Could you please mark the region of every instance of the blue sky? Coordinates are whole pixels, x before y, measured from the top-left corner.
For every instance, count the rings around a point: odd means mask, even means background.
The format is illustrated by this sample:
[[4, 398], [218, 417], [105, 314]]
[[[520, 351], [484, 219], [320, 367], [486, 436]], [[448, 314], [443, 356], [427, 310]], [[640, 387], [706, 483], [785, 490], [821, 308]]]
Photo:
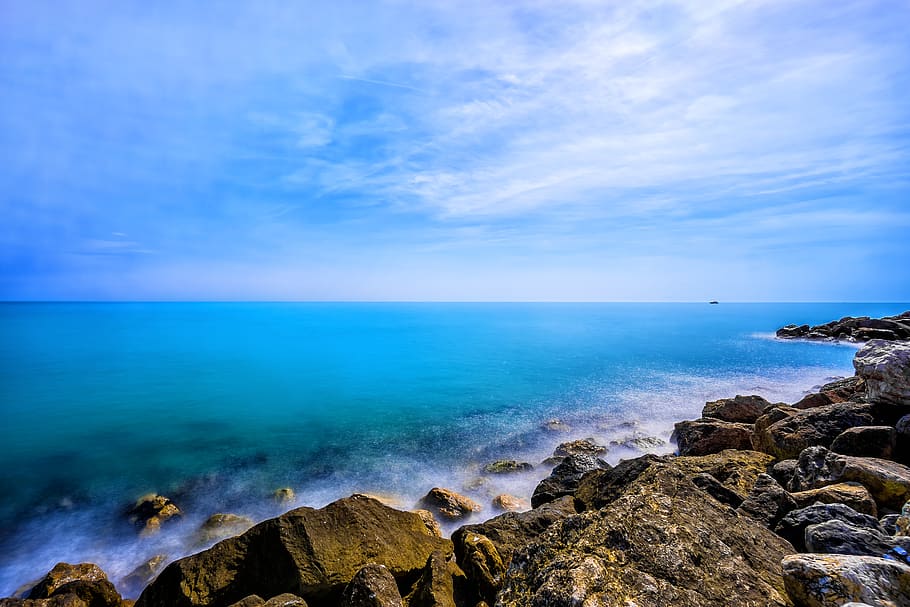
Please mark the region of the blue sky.
[[43, 2], [22, 0], [0, 4], [0, 299], [283, 300], [581, 300], [910, 301], [910, 5], [906, 2], [755, 1], [519, 2]]

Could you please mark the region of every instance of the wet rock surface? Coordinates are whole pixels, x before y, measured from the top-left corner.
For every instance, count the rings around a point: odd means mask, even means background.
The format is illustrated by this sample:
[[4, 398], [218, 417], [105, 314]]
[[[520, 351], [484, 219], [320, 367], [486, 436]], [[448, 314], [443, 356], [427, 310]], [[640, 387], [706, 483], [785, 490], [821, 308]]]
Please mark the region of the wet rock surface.
[[463, 518], [482, 510], [481, 505], [467, 497], [448, 489], [436, 487], [430, 490], [420, 501], [420, 506], [436, 515], [448, 520], [455, 520]]

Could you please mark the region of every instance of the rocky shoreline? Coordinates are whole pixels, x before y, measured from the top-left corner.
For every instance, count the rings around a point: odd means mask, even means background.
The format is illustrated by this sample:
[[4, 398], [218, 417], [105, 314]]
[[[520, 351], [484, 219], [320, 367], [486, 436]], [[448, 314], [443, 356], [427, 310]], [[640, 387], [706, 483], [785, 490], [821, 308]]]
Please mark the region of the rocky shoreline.
[[[783, 338], [862, 340], [874, 335], [854, 356], [855, 376], [830, 383], [795, 403], [771, 403], [755, 394], [707, 402], [700, 419], [676, 423], [677, 455], [643, 455], [611, 466], [600, 458], [607, 448], [585, 439], [566, 441], [556, 448], [551, 474], [537, 485], [529, 500], [504, 494], [496, 497], [504, 513], [483, 522], [462, 525], [446, 540], [438, 522], [462, 521], [480, 508], [473, 500], [445, 488], [433, 488], [411, 512], [391, 507], [375, 496], [356, 494], [318, 509], [301, 507], [260, 523], [229, 514], [213, 515], [200, 530], [201, 543], [229, 536], [208, 549], [166, 565], [164, 556], [154, 557], [123, 581], [139, 591], [136, 607], [369, 606], [383, 607], [594, 606], [859, 606], [910, 606], [910, 312], [883, 319], [847, 318], [814, 327], [790, 325], [777, 332]], [[95, 564], [58, 564], [42, 580], [27, 585], [18, 598], [0, 599], [0, 607], [124, 607], [132, 605]], [[182, 514], [176, 504], [161, 495], [142, 497], [127, 514], [139, 533], [153, 533]], [[485, 465], [486, 474], [521, 474], [528, 463], [503, 460]], [[660, 444], [650, 436], [632, 436], [629, 446], [645, 451]]]

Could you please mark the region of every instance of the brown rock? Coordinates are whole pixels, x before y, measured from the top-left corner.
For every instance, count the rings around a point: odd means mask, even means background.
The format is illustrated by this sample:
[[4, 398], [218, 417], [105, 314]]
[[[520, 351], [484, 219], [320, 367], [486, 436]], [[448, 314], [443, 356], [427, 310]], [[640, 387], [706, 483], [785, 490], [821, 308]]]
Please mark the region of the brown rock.
[[481, 511], [482, 507], [472, 500], [451, 490], [437, 487], [430, 490], [421, 500], [420, 505], [431, 512], [441, 515], [445, 519], [453, 520], [463, 518], [473, 513]]
[[560, 443], [554, 451], [554, 457], [565, 457], [579, 455], [590, 455], [596, 457], [605, 454], [609, 450], [605, 446], [598, 444], [591, 438], [587, 438]]
[[894, 428], [890, 426], [862, 426], [849, 428], [836, 437], [830, 446], [831, 451], [845, 455], [864, 457], [872, 457], [884, 459], [893, 459], [896, 441], [896, 433]]
[[127, 514], [129, 521], [140, 529], [142, 535], [150, 535], [158, 532], [162, 523], [179, 518], [182, 514], [180, 510], [169, 498], [154, 493], [145, 495], [139, 498]]
[[839, 393], [833, 391], [831, 392], [823, 392], [808, 394], [800, 400], [792, 405], [793, 408], [804, 410], [828, 405], [836, 403], [843, 402], [848, 399], [841, 397]]
[[456, 554], [457, 561], [467, 578], [476, 590], [479, 600], [483, 600], [490, 604], [494, 603], [498, 592], [502, 585], [502, 577], [505, 572], [505, 566], [497, 549], [490, 539], [478, 533], [466, 532], [461, 537], [458, 544], [459, 550]]
[[374, 564], [369, 564], [360, 569], [344, 589], [340, 603], [342, 607], [402, 607], [402, 600], [395, 579], [385, 566]]
[[734, 397], [707, 402], [702, 412], [702, 418], [715, 418], [729, 422], [746, 423], [753, 424], [771, 404], [761, 396], [755, 395], [744, 396], [738, 394]]
[[436, 537], [442, 537], [442, 531], [440, 526], [433, 514], [433, 513], [428, 510], [422, 509], [416, 509], [412, 511], [420, 517], [430, 534]]
[[254, 524], [253, 520], [247, 517], [229, 513], [217, 513], [209, 517], [201, 526], [196, 535], [196, 540], [198, 544], [207, 544], [224, 538], [241, 534], [253, 526]]
[[78, 581], [85, 582], [92, 582], [109, 581], [106, 575], [97, 565], [90, 563], [82, 563], [74, 565], [62, 562], [57, 564], [25, 594], [27, 598], [47, 598], [53, 596], [62, 587], [67, 584]]
[[519, 511], [528, 510], [530, 507], [530, 503], [525, 499], [506, 494], [502, 494], [494, 497], [492, 501], [493, 508], [503, 511]]
[[780, 486], [774, 478], [766, 474], [762, 474], [758, 478], [752, 490], [737, 511], [757, 521], [770, 529], [774, 529], [784, 516], [797, 508], [797, 504], [784, 488]]
[[829, 446], [839, 434], [851, 427], [875, 425], [878, 411], [874, 404], [843, 402], [799, 411], [769, 425], [763, 429], [759, 429], [760, 419], [756, 424], [756, 447], [780, 459], [789, 459], [798, 457], [803, 450], [811, 446]]
[[842, 503], [848, 506], [857, 512], [877, 517], [878, 513], [875, 501], [870, 493], [862, 484], [852, 482], [838, 483], [814, 489], [791, 493], [791, 497], [795, 500], [799, 508], [805, 508], [819, 502], [826, 504]]
[[140, 592], [149, 583], [156, 577], [163, 567], [167, 559], [167, 555], [163, 554], [158, 554], [150, 558], [124, 577], [120, 583], [125, 590], [127, 594], [134, 596]]
[[680, 455], [689, 455], [696, 456], [712, 454], [728, 449], [742, 449], [747, 450], [752, 448], [752, 426], [748, 424], [734, 423], [708, 418], [702, 418], [698, 420], [677, 422], [674, 427], [674, 432]]
[[910, 567], [892, 560], [877, 557], [827, 554], [794, 554], [784, 558], [782, 564], [786, 589], [793, 603], [801, 607], [839, 607], [851, 601], [862, 602], [877, 606], [910, 607]]
[[466, 583], [465, 574], [451, 559], [447, 559], [446, 555], [440, 551], [435, 551], [429, 558], [423, 572], [405, 601], [408, 607], [454, 607], [463, 603], [461, 599]]

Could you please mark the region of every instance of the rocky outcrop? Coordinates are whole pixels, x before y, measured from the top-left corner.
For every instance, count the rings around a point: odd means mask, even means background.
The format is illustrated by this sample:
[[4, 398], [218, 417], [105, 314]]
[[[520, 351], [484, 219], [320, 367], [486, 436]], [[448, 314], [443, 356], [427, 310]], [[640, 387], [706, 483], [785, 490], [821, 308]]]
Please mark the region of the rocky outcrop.
[[175, 503], [167, 497], [156, 494], [149, 494], [139, 498], [133, 506], [128, 510], [127, 515], [130, 522], [138, 528], [143, 535], [148, 535], [157, 533], [164, 522], [173, 520], [182, 515], [182, 513]]
[[143, 592], [136, 603], [137, 607], [174, 607], [230, 604], [250, 595], [273, 596], [287, 592], [318, 604], [338, 598], [346, 585], [362, 567], [371, 563], [385, 566], [395, 579], [404, 580], [418, 576], [431, 553], [438, 549], [449, 555], [453, 549], [449, 541], [431, 535], [418, 515], [392, 509], [373, 499], [362, 496], [353, 496], [332, 503], [321, 509], [299, 508], [259, 524], [240, 536], [224, 540], [208, 550], [172, 563]]
[[697, 420], [677, 422], [674, 426], [674, 436], [678, 446], [679, 454], [696, 456], [712, 454], [728, 449], [751, 449], [753, 428], [750, 424], [725, 422], [721, 420], [708, 418], [702, 418]]
[[732, 398], [728, 398], [706, 402], [702, 412], [702, 418], [714, 418], [729, 422], [753, 424], [763, 413], [765, 409], [771, 406], [770, 402], [758, 395], [751, 395], [745, 396], [737, 395]]
[[585, 474], [600, 469], [609, 469], [610, 467], [606, 462], [588, 454], [583, 454], [567, 457], [553, 469], [550, 475], [539, 483], [532, 494], [531, 505], [535, 508], [568, 495], [572, 495], [576, 490], [580, 481]]
[[855, 354], [853, 362], [857, 375], [865, 380], [867, 396], [871, 402], [886, 402], [910, 407], [910, 343], [899, 343], [874, 340], [868, 343]]
[[837, 483], [850, 481], [860, 483], [869, 491], [880, 508], [899, 510], [910, 497], [910, 468], [888, 460], [872, 458], [860, 458], [833, 453], [822, 447], [807, 448], [800, 456], [799, 463], [789, 487], [791, 491], [800, 491]]
[[836, 519], [857, 527], [871, 529], [875, 531], [884, 532], [878, 520], [872, 516], [860, 513], [843, 504], [835, 503], [833, 504], [816, 504], [790, 512], [781, 520], [775, 528], [775, 532], [792, 543], [798, 552], [806, 552], [805, 532], [808, 527]]
[[601, 509], [572, 516], [555, 523], [538, 540], [516, 553], [506, 575], [497, 603], [505, 607], [533, 605], [624, 605], [633, 597], [637, 607], [689, 607], [726, 606], [732, 604], [774, 606], [787, 605], [781, 576], [780, 559], [794, 548], [761, 525], [734, 513], [730, 508], [710, 499], [673, 465], [652, 460], [620, 494]]
[[831, 451], [845, 455], [861, 457], [872, 457], [884, 459], [893, 459], [897, 436], [894, 426], [862, 426], [847, 429], [835, 438], [830, 447]]
[[787, 325], [777, 330], [776, 334], [778, 338], [786, 339], [799, 338], [818, 340], [866, 341], [873, 339], [896, 340], [905, 340], [910, 339], [910, 311], [902, 314], [875, 319], [868, 317], [845, 317], [838, 320], [815, 326], [803, 325]]
[[340, 603], [341, 607], [402, 607], [402, 598], [399, 592], [395, 579], [385, 566], [376, 564], [369, 564], [360, 569], [343, 591]]
[[851, 601], [866, 603], [878, 606], [910, 607], [910, 566], [898, 562], [878, 557], [826, 554], [822, 555], [796, 554], [784, 558], [782, 564], [787, 592], [797, 607], [840, 607]]
[[455, 520], [467, 517], [471, 514], [482, 510], [481, 506], [469, 498], [448, 489], [436, 487], [432, 489], [421, 499], [420, 504], [421, 507], [448, 520]]

